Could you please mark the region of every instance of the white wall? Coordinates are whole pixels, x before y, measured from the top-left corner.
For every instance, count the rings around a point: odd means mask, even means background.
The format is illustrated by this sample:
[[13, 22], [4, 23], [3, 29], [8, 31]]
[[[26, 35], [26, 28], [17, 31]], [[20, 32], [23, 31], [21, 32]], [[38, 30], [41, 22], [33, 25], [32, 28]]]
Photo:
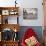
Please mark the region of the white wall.
[[[21, 25], [26, 26], [24, 25], [29, 26], [43, 26], [43, 19], [44, 15], [43, 17], [43, 11], [42, 0], [24, 0], [24, 3], [23, 8], [37, 8], [38, 10], [38, 19], [36, 20], [24, 20], [22, 15], [20, 18]], [[22, 12], [21, 15], [23, 14]], [[21, 18], [22, 18], [22, 19], [21, 20]]]
[[6, 6], [4, 7], [8, 6], [6, 7], [10, 6], [14, 6], [15, 3], [13, 2], [16, 0], [0, 0], [0, 6], [2, 7]]
[[[19, 6], [19, 16], [20, 14], [19, 19], [19, 24], [22, 26], [43, 26], [43, 19], [44, 15], [43, 17], [43, 11], [42, 0], [17, 0], [18, 5], [16, 6]], [[24, 20], [23, 17], [23, 8], [37, 8], [38, 10], [38, 19], [34, 20]], [[5, 7], [10, 6], [15, 6], [15, 5], [14, 1], [16, 0], [8, 0], [10, 1], [6, 0], [0, 0], [0, 6], [4, 7], [5, 5]]]

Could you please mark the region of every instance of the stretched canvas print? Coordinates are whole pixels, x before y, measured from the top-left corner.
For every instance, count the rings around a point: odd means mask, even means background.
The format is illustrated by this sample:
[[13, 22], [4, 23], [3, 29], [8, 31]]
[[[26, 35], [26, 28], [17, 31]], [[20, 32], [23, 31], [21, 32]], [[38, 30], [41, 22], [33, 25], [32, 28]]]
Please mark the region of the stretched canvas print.
[[36, 8], [23, 8], [23, 19], [37, 19], [38, 13], [38, 9]]

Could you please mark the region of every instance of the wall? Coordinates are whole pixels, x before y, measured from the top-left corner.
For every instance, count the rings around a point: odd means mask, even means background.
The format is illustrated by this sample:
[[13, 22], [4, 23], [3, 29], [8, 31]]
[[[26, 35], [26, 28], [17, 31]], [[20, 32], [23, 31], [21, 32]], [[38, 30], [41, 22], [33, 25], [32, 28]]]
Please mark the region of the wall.
[[0, 6], [2, 7], [6, 6], [4, 7], [14, 6], [15, 3], [13, 2], [16, 0], [0, 0]]
[[[42, 0], [24, 0], [24, 4], [22, 8], [38, 8], [38, 19], [35, 20], [25, 20], [23, 19], [23, 16], [20, 17], [20, 21], [21, 23], [20, 23], [22, 26], [25, 26], [26, 25], [26, 26], [43, 26], [43, 18], [44, 16], [43, 16], [43, 6], [42, 6]], [[21, 13], [21, 15], [24, 13]], [[21, 11], [22, 12], [22, 11]], [[22, 19], [21, 19], [22, 18]]]
[[[19, 16], [20, 14], [19, 20], [19, 24], [22, 26], [43, 26], [44, 22], [43, 24], [43, 19], [44, 15], [43, 17], [43, 11], [42, 0], [20, 0], [22, 1], [18, 0], [17, 1], [18, 5], [16, 6], [19, 6]], [[23, 8], [37, 8], [38, 10], [38, 18], [35, 20], [24, 20], [23, 17]], [[16, 0], [8, 0], [10, 1], [6, 0], [0, 0], [0, 6], [4, 7], [5, 5], [5, 7], [9, 6], [7, 7], [11, 6], [15, 6], [15, 5], [14, 1]], [[9, 20], [10, 20], [10, 19], [9, 18]]]

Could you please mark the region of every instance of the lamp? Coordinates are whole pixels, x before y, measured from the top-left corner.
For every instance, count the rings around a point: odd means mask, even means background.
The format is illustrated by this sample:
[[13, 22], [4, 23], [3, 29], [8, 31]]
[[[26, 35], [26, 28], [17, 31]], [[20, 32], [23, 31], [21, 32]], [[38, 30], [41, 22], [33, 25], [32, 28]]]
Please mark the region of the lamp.
[[18, 0], [15, 0], [15, 8], [17, 3], [16, 1]]

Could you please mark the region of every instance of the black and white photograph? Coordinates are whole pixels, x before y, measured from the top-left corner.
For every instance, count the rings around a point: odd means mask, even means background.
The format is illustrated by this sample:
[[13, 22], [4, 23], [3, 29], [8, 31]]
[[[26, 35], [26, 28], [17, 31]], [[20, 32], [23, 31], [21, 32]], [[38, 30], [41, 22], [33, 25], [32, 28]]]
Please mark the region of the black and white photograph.
[[23, 19], [37, 19], [38, 15], [38, 9], [36, 8], [23, 8]]

